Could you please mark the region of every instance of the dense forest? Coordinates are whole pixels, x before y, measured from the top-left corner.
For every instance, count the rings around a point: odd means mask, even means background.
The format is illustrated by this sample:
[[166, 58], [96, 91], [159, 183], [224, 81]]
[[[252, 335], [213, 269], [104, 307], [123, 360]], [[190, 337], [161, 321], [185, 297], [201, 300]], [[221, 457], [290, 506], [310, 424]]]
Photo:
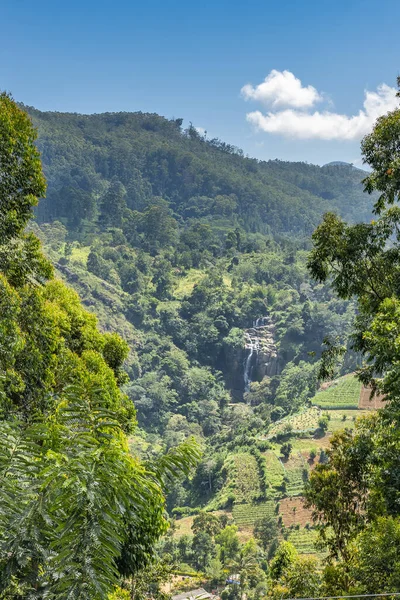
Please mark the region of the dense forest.
[[[224, 598], [283, 598], [396, 591], [400, 578], [399, 523], [398, 374], [399, 164], [400, 110], [381, 118], [361, 146], [370, 174], [343, 163], [319, 167], [303, 163], [263, 162], [245, 157], [239, 149], [200, 134], [192, 125], [183, 131], [182, 120], [141, 113], [89, 115], [45, 113], [15, 104], [8, 95], [0, 96], [0, 279], [1, 285], [0, 398], [1, 402], [0, 579], [2, 598], [167, 598], [169, 589], [206, 587]], [[363, 396], [381, 398], [372, 406]]]

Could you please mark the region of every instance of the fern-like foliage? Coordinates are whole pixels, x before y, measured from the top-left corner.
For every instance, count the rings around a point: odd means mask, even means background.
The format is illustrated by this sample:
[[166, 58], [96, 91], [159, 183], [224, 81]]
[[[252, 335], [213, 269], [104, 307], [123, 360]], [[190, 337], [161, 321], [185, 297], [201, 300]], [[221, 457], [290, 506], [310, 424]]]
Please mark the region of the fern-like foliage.
[[69, 600], [102, 599], [117, 582], [120, 572], [131, 575], [151, 560], [154, 542], [168, 528], [164, 515], [164, 497], [162, 489], [164, 480], [189, 471], [198, 459], [199, 452], [194, 441], [190, 440], [160, 459], [158, 465], [143, 465], [129, 454], [124, 434], [111, 412], [103, 407], [101, 391], [70, 386], [58, 401], [53, 415], [28, 426], [18, 422], [1, 422], [0, 427], [0, 580], [2, 590], [11, 589], [17, 581], [23, 592], [20, 598], [64, 598]]

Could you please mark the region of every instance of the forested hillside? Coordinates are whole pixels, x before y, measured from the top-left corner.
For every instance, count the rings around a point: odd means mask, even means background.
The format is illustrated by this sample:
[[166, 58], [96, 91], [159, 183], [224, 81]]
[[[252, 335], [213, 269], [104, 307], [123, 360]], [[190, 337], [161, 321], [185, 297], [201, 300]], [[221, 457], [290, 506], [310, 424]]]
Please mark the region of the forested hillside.
[[196, 446], [184, 446], [159, 460], [156, 464], [140, 462], [137, 456], [129, 452], [126, 434], [132, 434], [136, 427], [135, 408], [121, 388], [127, 378], [122, 367], [129, 350], [127, 343], [115, 333], [103, 333], [98, 329], [96, 317], [83, 309], [76, 293], [54, 277], [52, 265], [42, 253], [39, 240], [25, 229], [35, 205], [46, 189], [39, 154], [34, 146], [35, 134], [29, 119], [6, 94], [0, 94], [0, 416], [0, 597], [18, 599], [53, 597], [105, 598], [120, 578], [138, 574], [152, 559], [154, 544], [167, 527], [164, 511], [164, 478], [169, 472], [186, 471], [197, 459]]
[[[119, 451], [116, 478], [127, 463], [143, 472], [144, 499], [152, 507], [149, 514], [140, 504], [133, 522], [121, 518], [108, 533], [117, 532], [108, 562], [117, 567], [98, 583], [107, 591], [118, 575], [122, 587], [113, 598], [165, 598], [161, 584], [173, 575], [175, 586], [217, 586], [224, 600], [232, 600], [244, 592], [249, 599], [335, 594], [393, 588], [396, 581], [383, 574], [371, 586], [365, 574], [370, 564], [368, 530], [381, 537], [382, 552], [391, 529], [397, 536], [396, 481], [386, 474], [378, 448], [384, 444], [383, 425], [398, 416], [385, 409], [380, 395], [370, 405], [367, 395], [376, 388], [395, 400], [395, 370], [383, 386], [375, 375], [383, 376], [397, 348], [383, 352], [385, 325], [392, 329], [396, 302], [379, 314], [379, 302], [396, 294], [396, 251], [386, 248], [397, 219], [396, 207], [371, 222], [372, 207], [381, 212], [394, 195], [377, 197], [387, 183], [349, 165], [336, 164], [318, 167], [301, 163], [259, 162], [220, 141], [202, 138], [192, 126], [183, 131], [181, 121], [145, 114], [78, 115], [28, 111], [38, 129], [38, 144], [48, 182], [47, 198], [41, 198], [25, 235], [34, 250], [35, 287], [17, 269], [26, 253], [4, 261], [8, 296], [3, 308], [15, 307], [8, 336], [15, 355], [5, 366], [6, 418], [15, 413], [29, 423], [37, 411], [46, 416], [46, 426], [66, 427], [69, 406], [82, 412], [81, 400], [86, 398], [85, 415], [102, 434], [102, 419], [112, 418]], [[27, 569], [22, 559], [12, 568], [4, 555], [4, 580], [11, 590], [62, 585]], [[157, 536], [167, 529], [162, 514], [164, 484], [170, 531], [157, 543]], [[363, 372], [364, 388], [354, 374], [365, 354], [370, 364]], [[54, 264], [58, 276], [78, 291], [86, 313], [75, 293], [55, 279], [48, 259]], [[73, 427], [62, 450], [70, 461], [75, 431]], [[46, 526], [39, 533], [52, 548], [60, 548]], [[61, 565], [67, 574], [65, 586], [72, 585], [73, 569], [69, 562]], [[94, 459], [78, 446], [76, 462]], [[364, 151], [372, 166], [374, 139]], [[27, 289], [39, 311], [29, 311]], [[190, 440], [193, 436], [202, 450], [201, 460]], [[35, 235], [42, 241], [47, 260], [41, 256]], [[5, 245], [4, 256], [24, 238]], [[94, 454], [103, 442], [93, 433]], [[32, 338], [29, 319], [38, 314]], [[2, 536], [10, 543], [5, 519]], [[39, 471], [37, 488], [48, 471]], [[102, 403], [100, 413], [90, 393]], [[44, 187], [37, 187], [36, 196], [43, 195]], [[28, 221], [32, 201], [22, 223]], [[105, 537], [95, 544], [108, 546]], [[362, 193], [365, 184], [372, 195]]]
[[[77, 231], [90, 231], [89, 223], [120, 227], [124, 218], [125, 229], [129, 228], [131, 238], [140, 239], [153, 252], [174, 242], [175, 229], [184, 223], [191, 227], [212, 221], [214, 238], [237, 226], [253, 233], [291, 233], [310, 234], [326, 210], [336, 210], [347, 220], [363, 220], [370, 217], [371, 202], [362, 192], [362, 172], [348, 165], [317, 166], [277, 161], [262, 162], [244, 157], [242, 151], [217, 139], [209, 140], [201, 136], [193, 126], [183, 131], [181, 119], [169, 120], [155, 114], [137, 113], [115, 113], [96, 115], [45, 113], [28, 109], [39, 132], [39, 146], [48, 183], [47, 198], [40, 203], [37, 216], [42, 223], [65, 218], [68, 228]], [[153, 228], [157, 215], [164, 218], [167, 214], [171, 217], [160, 232]], [[151, 240], [143, 240], [151, 229]], [[211, 247], [217, 240], [205, 240]], [[107, 189], [112, 181], [112, 190]]]
[[[171, 517], [178, 518], [177, 526], [158, 548], [159, 558], [185, 572], [219, 571], [216, 584], [236, 554], [228, 545], [240, 545], [253, 532], [271, 559], [283, 534], [301, 553], [315, 551], [310, 511], [303, 512], [301, 494], [314, 460], [323, 462], [329, 438], [343, 418], [353, 425], [358, 403], [357, 391], [351, 398], [353, 412], [308, 408], [318, 386], [319, 361], [325, 338], [346, 345], [355, 310], [352, 301], [336, 299], [326, 284], [317, 284], [307, 275], [308, 236], [329, 208], [349, 218], [370, 218], [372, 199], [362, 192], [364, 173], [348, 165], [316, 166], [275, 161], [264, 163], [244, 157], [240, 151], [217, 140], [206, 141], [193, 127], [183, 131], [179, 120], [169, 121], [156, 115], [118, 114], [85, 116], [30, 112], [39, 132], [38, 142], [49, 189], [36, 210], [37, 224], [30, 226], [41, 240], [59, 275], [78, 291], [85, 305], [98, 316], [103, 331], [120, 333], [129, 344], [129, 354], [123, 365], [129, 378], [123, 389], [136, 408], [140, 429], [131, 439], [131, 445], [153, 459], [193, 434], [203, 449], [203, 456], [192, 479], [181, 478], [170, 485], [167, 506]], [[247, 549], [255, 568], [248, 595], [265, 581], [254, 538]], [[347, 373], [357, 366], [358, 356], [349, 350], [336, 372]], [[184, 533], [201, 508], [210, 516], [193, 524], [194, 539]], [[218, 556], [219, 546], [233, 558]], [[292, 519], [298, 509], [300, 520]]]
[[[346, 343], [348, 327], [354, 317], [351, 303], [334, 300], [327, 287], [313, 284], [306, 271], [307, 237], [327, 209], [336, 209], [346, 217], [370, 217], [371, 199], [363, 193], [362, 172], [348, 165], [318, 167], [300, 163], [262, 162], [244, 157], [240, 150], [200, 136], [193, 127], [183, 131], [181, 120], [168, 120], [157, 115], [134, 113], [87, 115], [44, 113], [29, 109], [39, 133], [38, 142], [48, 183], [47, 197], [38, 204], [37, 215], [39, 234], [62, 276], [77, 288], [86, 304], [97, 313], [105, 330], [118, 330], [130, 344], [130, 356], [126, 365], [131, 381], [126, 391], [137, 407], [139, 421], [148, 431], [164, 434], [171, 416], [176, 413], [199, 426], [205, 436], [222, 429], [225, 409], [232, 400], [241, 401], [245, 392], [249, 406], [269, 406], [274, 420], [299, 408], [316, 390], [316, 366], [326, 335]], [[256, 338], [268, 332], [245, 333], [257, 319], [268, 317], [273, 331], [270, 342]], [[348, 356], [344, 371], [353, 369], [356, 363], [354, 356]], [[251, 343], [263, 345], [264, 354], [251, 352]], [[302, 391], [292, 385], [300, 377]], [[247, 379], [254, 379], [252, 390]]]

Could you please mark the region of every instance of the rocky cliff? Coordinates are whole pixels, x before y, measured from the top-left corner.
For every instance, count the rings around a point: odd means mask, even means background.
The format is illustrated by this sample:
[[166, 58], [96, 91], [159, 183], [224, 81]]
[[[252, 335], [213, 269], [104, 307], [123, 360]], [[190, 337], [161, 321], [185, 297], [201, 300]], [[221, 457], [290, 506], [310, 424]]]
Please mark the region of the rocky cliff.
[[245, 330], [245, 341], [243, 375], [243, 387], [244, 391], [248, 391], [252, 381], [260, 381], [266, 376], [270, 377], [279, 374], [280, 370], [279, 358], [274, 336], [274, 325], [269, 317], [261, 317], [256, 320], [251, 328]]

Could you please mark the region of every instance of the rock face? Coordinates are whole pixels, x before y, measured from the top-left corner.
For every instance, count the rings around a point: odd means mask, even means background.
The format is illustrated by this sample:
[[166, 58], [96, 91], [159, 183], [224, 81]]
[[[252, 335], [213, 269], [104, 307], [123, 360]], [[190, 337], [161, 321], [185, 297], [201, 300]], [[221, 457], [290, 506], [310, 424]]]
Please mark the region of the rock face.
[[260, 381], [266, 376], [273, 376], [279, 374], [280, 369], [278, 353], [274, 337], [274, 325], [269, 317], [261, 317], [256, 320], [251, 328], [245, 330], [245, 355], [243, 371], [244, 392], [249, 391], [251, 381]]

